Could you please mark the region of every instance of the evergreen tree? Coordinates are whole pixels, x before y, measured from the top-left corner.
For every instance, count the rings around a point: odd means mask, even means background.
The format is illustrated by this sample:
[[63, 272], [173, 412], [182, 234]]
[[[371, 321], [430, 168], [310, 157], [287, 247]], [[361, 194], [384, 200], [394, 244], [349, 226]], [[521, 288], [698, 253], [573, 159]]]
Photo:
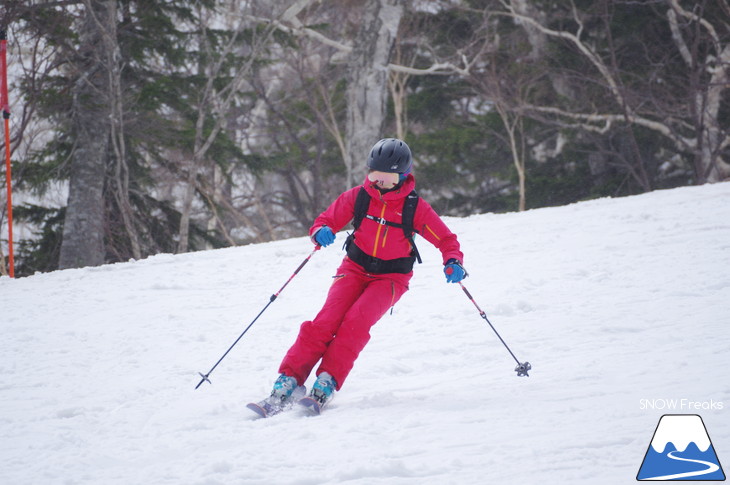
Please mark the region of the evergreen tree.
[[[36, 151], [33, 158], [19, 163], [19, 171], [33, 178], [20, 185], [27, 188], [31, 182], [37, 190], [59, 178], [68, 181], [70, 189], [69, 205], [64, 212], [64, 223], [60, 225], [53, 211], [30, 205], [23, 214], [35, 222], [43, 221], [39, 233], [63, 230], [63, 242], [59, 251], [61, 267], [71, 267], [137, 258], [163, 251], [175, 252], [181, 212], [161, 187], [172, 187], [185, 178], [183, 162], [190, 157], [193, 150], [193, 129], [197, 113], [193, 107], [196, 95], [208, 79], [189, 67], [200, 62], [200, 33], [189, 1], [149, 2], [125, 1], [82, 2], [49, 12], [38, 11], [27, 12], [23, 20], [40, 31], [48, 31], [47, 16], [52, 13], [56, 23], [66, 28], [47, 37], [59, 64], [54, 81], [42, 97], [41, 112], [55, 124], [57, 136], [46, 148]], [[223, 131], [212, 140], [212, 153], [223, 163], [245, 163], [245, 158]], [[194, 249], [210, 242], [217, 247], [224, 243], [195, 220], [189, 230]], [[29, 262], [41, 260], [31, 253], [22, 251], [19, 259], [26, 272], [52, 269], [56, 266], [45, 257], [43, 267], [35, 267]], [[212, 2], [194, 2], [197, 10], [212, 9]], [[204, 34], [222, 39], [231, 33], [210, 31]], [[26, 243], [25, 251], [40, 250], [40, 246]], [[224, 82], [228, 71], [222, 71], [215, 82]], [[61, 241], [60, 237], [43, 237], [47, 241]], [[231, 56], [229, 64], [241, 57]]]

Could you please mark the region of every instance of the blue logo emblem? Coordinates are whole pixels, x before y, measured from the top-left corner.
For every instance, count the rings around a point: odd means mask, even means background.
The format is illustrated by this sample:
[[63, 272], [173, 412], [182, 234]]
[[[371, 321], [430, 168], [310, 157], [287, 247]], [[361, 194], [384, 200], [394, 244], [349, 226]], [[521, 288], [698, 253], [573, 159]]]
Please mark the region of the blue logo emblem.
[[636, 478], [640, 481], [698, 480], [707, 481], [724, 481], [726, 478], [703, 421], [699, 415], [668, 415], [661, 416]]

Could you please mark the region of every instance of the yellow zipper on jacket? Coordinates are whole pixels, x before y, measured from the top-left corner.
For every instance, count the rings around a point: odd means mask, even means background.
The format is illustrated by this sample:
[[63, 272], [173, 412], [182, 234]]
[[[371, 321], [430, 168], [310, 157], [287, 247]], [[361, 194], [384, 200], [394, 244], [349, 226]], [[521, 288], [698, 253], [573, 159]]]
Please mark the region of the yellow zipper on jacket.
[[[383, 224], [378, 224], [378, 228], [376, 234], [374, 245], [373, 253], [372, 257], [377, 257], [378, 242], [379, 242], [381, 231], [384, 226]], [[386, 206], [384, 203], [382, 210], [381, 209], [380, 219], [383, 220], [385, 214]]]
[[432, 234], [435, 239], [440, 241], [442, 239], [426, 224], [424, 224], [424, 228], [431, 234]]

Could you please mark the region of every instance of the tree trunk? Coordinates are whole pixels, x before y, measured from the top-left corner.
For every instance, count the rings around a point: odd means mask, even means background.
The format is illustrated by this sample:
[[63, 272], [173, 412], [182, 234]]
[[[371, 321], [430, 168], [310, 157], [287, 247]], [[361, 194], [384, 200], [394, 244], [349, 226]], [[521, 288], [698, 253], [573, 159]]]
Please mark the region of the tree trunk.
[[515, 168], [518, 175], [519, 198], [518, 205], [518, 211], [522, 212], [526, 210], [526, 176], [525, 145], [525, 137], [522, 117], [519, 113], [511, 115], [508, 109], [499, 102], [495, 102], [495, 108], [496, 108], [508, 135], [510, 150]]
[[698, 137], [699, 153], [698, 157], [700, 161], [698, 170], [700, 182], [720, 182], [730, 178], [730, 164], [722, 158], [724, 142], [727, 136], [721, 122], [721, 109], [723, 97], [730, 86], [730, 68], [727, 67], [730, 62], [730, 43], [721, 51], [718, 61], [719, 67], [715, 69], [709, 82], [703, 100], [699, 95], [695, 98], [697, 105], [695, 111], [700, 114], [697, 123], [701, 130]]
[[134, 221], [135, 217], [134, 210], [131, 203], [129, 185], [130, 179], [129, 168], [127, 162], [127, 152], [125, 136], [124, 99], [122, 80], [123, 61], [117, 35], [117, 0], [105, 0], [108, 7], [105, 18], [99, 18], [97, 22], [104, 30], [104, 36], [106, 52], [105, 57], [107, 64], [110, 130], [110, 144], [114, 154], [114, 163], [110, 163], [114, 168], [114, 176], [110, 184], [112, 189], [129, 242], [132, 255], [137, 260], [141, 259], [142, 255], [140, 240]]
[[190, 221], [192, 209], [192, 205], [195, 193], [195, 186], [199, 161], [195, 157], [189, 162], [188, 172], [182, 204], [181, 215], [179, 229], [179, 238], [177, 252], [182, 253], [188, 252], [189, 246]]
[[105, 105], [106, 100], [99, 94], [106, 92], [107, 76], [103, 68], [104, 51], [101, 33], [94, 18], [107, 18], [106, 2], [96, 1], [91, 3], [92, 9], [86, 8], [81, 29], [77, 80], [72, 91], [72, 124], [76, 145], [71, 158], [68, 204], [66, 210], [59, 262], [60, 269], [99, 265], [104, 262], [104, 190], [105, 170], [109, 147], [108, 109]]
[[403, 0], [365, 0], [360, 30], [356, 37], [354, 47], [348, 61], [348, 89], [347, 93], [348, 109], [346, 128], [347, 186], [361, 182], [364, 175], [368, 151], [378, 139], [383, 137], [381, 130], [386, 114], [386, 104], [388, 88], [388, 65], [392, 48], [403, 11]]

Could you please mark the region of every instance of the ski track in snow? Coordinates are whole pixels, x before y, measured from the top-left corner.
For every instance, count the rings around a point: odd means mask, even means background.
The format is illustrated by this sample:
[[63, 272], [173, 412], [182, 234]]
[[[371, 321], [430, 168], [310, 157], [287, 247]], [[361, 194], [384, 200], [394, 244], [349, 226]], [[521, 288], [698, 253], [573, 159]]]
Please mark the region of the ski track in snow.
[[730, 182], [502, 215], [488, 214], [446, 220], [461, 240], [470, 277], [463, 282], [518, 358], [534, 365], [529, 378], [516, 378], [513, 360], [458, 286], [444, 284], [440, 254], [422, 239], [419, 246], [425, 263], [416, 268], [410, 292], [377, 324], [346, 385], [321, 417], [308, 417], [297, 409], [263, 421], [244, 406], [268, 395], [281, 359], [296, 335], [301, 322], [317, 314], [341, 257], [342, 232], [332, 247], [319, 251], [211, 375], [212, 384], [195, 385], [278, 290], [312, 248], [307, 238], [181, 255], [160, 255], [134, 262], [50, 273], [14, 280], [0, 278], [0, 459], [0, 483], [25, 484], [396, 484], [633, 484], [659, 416], [672, 410], [640, 410], [639, 399], [672, 398], [725, 402], [722, 410], [684, 410], [702, 415], [721, 461], [730, 461], [730, 382], [726, 378], [730, 355]]

